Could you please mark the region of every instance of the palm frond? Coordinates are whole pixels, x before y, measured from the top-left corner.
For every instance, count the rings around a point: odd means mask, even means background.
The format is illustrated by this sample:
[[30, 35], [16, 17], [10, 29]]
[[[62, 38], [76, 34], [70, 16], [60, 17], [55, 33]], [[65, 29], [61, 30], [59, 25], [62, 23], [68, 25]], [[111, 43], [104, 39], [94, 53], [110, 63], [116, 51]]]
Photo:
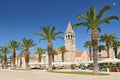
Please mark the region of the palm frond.
[[0, 53], [3, 54], [3, 55], [11, 52], [7, 46], [2, 46], [4, 47], [0, 47]]
[[82, 22], [80, 23], [75, 24], [71, 27], [74, 29], [80, 26], [90, 27], [91, 26], [87, 23], [89, 22], [83, 22], [85, 23]]
[[46, 26], [48, 27], [44, 26], [39, 27], [41, 28], [42, 32], [37, 32], [33, 33], [38, 35], [39, 37], [40, 35], [40, 38], [39, 43], [42, 39], [43, 40], [51, 41], [56, 39], [59, 38], [59, 34], [63, 33], [61, 32], [55, 32], [56, 27], [54, 25], [51, 29], [50, 26]]
[[38, 40], [40, 41], [39, 42], [43, 41], [41, 40], [46, 40], [46, 38], [42, 38]]
[[57, 35], [64, 33], [62, 32], [56, 32], [53, 34], [53, 37], [59, 36]]
[[20, 47], [20, 43], [16, 41], [12, 40], [12, 42], [11, 40], [8, 46], [8, 48], [13, 49], [19, 49]]
[[78, 20], [83, 19], [87, 20], [87, 17], [81, 14], [80, 13], [77, 17]]
[[24, 38], [22, 40], [21, 46], [25, 48], [23, 49], [28, 49], [36, 45], [37, 44], [33, 42], [35, 41], [29, 38], [28, 39]]
[[38, 32], [33, 33], [43, 38], [46, 38], [47, 39], [46, 35], [42, 33]]
[[61, 37], [58, 36], [54, 38], [54, 40], [59, 39], [65, 40], [63, 39], [65, 38]]
[[99, 21], [104, 12], [111, 9], [111, 7], [109, 6], [104, 6], [98, 13], [97, 18]]
[[89, 40], [85, 42], [83, 47], [86, 48], [92, 47], [92, 42], [93, 41]]
[[96, 10], [94, 6], [90, 6], [90, 18], [92, 21], [93, 23], [96, 16]]
[[111, 23], [108, 21], [112, 19], [119, 20], [119, 17], [113, 15], [111, 16], [106, 17], [99, 21], [98, 25], [105, 23], [109, 23], [107, 24]]
[[96, 29], [100, 32], [101, 32], [101, 28], [99, 27]]

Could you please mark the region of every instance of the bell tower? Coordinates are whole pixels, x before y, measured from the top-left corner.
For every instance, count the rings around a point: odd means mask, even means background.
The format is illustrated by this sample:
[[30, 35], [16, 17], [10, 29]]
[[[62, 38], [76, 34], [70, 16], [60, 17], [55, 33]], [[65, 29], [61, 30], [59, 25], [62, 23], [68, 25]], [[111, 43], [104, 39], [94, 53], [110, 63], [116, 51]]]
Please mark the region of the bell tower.
[[64, 37], [65, 43], [65, 47], [67, 50], [67, 52], [65, 54], [65, 61], [68, 62], [68, 61], [73, 62], [75, 57], [76, 47], [75, 38], [75, 34], [69, 21]]

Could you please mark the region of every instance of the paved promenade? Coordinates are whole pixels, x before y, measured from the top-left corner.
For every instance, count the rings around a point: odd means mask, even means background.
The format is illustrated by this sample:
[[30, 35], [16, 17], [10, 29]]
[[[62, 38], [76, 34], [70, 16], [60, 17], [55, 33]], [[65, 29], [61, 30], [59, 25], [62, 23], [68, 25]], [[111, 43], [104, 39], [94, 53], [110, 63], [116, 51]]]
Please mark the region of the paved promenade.
[[0, 69], [0, 80], [120, 80], [120, 72], [113, 73], [109, 73], [111, 74], [107, 76], [97, 76], [85, 75], [81, 75], [67, 74], [54, 73], [50, 73], [45, 71], [40, 70], [28, 71], [22, 70], [24, 71], [20, 70], [4, 70]]

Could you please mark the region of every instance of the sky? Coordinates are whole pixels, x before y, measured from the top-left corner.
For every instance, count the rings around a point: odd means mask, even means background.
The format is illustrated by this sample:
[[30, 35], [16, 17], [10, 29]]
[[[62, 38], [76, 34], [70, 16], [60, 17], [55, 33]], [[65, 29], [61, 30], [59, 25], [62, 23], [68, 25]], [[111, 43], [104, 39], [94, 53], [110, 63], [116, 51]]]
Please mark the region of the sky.
[[[117, 15], [119, 18], [120, 16], [120, 0], [0, 0], [0, 46], [4, 46], [8, 44], [11, 40], [15, 40], [21, 42], [23, 37], [32, 39], [38, 44], [34, 47], [30, 48], [30, 51], [33, 53], [36, 48], [39, 47], [46, 48], [47, 46], [47, 41], [43, 41], [39, 42], [40, 37], [36, 35], [32, 34], [35, 32], [41, 32], [40, 27], [41, 26], [56, 26], [56, 31], [62, 31], [63, 33], [61, 36], [65, 37], [64, 36], [66, 29], [69, 21], [73, 26], [73, 24], [78, 23], [77, 17], [75, 17], [79, 14], [83, 14], [84, 15], [87, 10], [88, 12], [90, 5], [91, 5], [95, 6], [97, 11], [99, 11], [103, 6], [107, 5], [111, 6], [111, 10], [104, 12], [106, 13], [102, 16]], [[86, 33], [86, 28], [82, 27], [80, 27], [74, 30], [76, 34], [76, 44], [77, 50], [81, 51], [86, 50], [87, 52], [87, 49], [83, 48], [84, 42], [91, 39], [90, 38], [91, 31], [88, 31], [88, 33]], [[100, 25], [101, 27], [101, 31], [100, 35], [106, 33], [115, 33], [120, 39], [120, 20], [110, 20], [111, 24], [106, 24]], [[64, 45], [64, 41], [60, 39], [56, 39], [58, 40], [53, 41], [53, 47], [56, 48], [57, 48]]]

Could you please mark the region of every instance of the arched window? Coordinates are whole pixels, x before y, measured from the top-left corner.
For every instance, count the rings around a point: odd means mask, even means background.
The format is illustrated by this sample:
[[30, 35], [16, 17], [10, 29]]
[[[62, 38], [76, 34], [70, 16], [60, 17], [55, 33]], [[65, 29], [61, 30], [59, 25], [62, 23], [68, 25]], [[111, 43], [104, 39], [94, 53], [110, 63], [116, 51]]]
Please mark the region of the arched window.
[[72, 35], [73, 40], [75, 40], [74, 35]]
[[67, 34], [65, 37], [65, 40], [67, 40]]
[[68, 35], [68, 40], [70, 40], [70, 35]]
[[71, 41], [73, 39], [71, 34]]

